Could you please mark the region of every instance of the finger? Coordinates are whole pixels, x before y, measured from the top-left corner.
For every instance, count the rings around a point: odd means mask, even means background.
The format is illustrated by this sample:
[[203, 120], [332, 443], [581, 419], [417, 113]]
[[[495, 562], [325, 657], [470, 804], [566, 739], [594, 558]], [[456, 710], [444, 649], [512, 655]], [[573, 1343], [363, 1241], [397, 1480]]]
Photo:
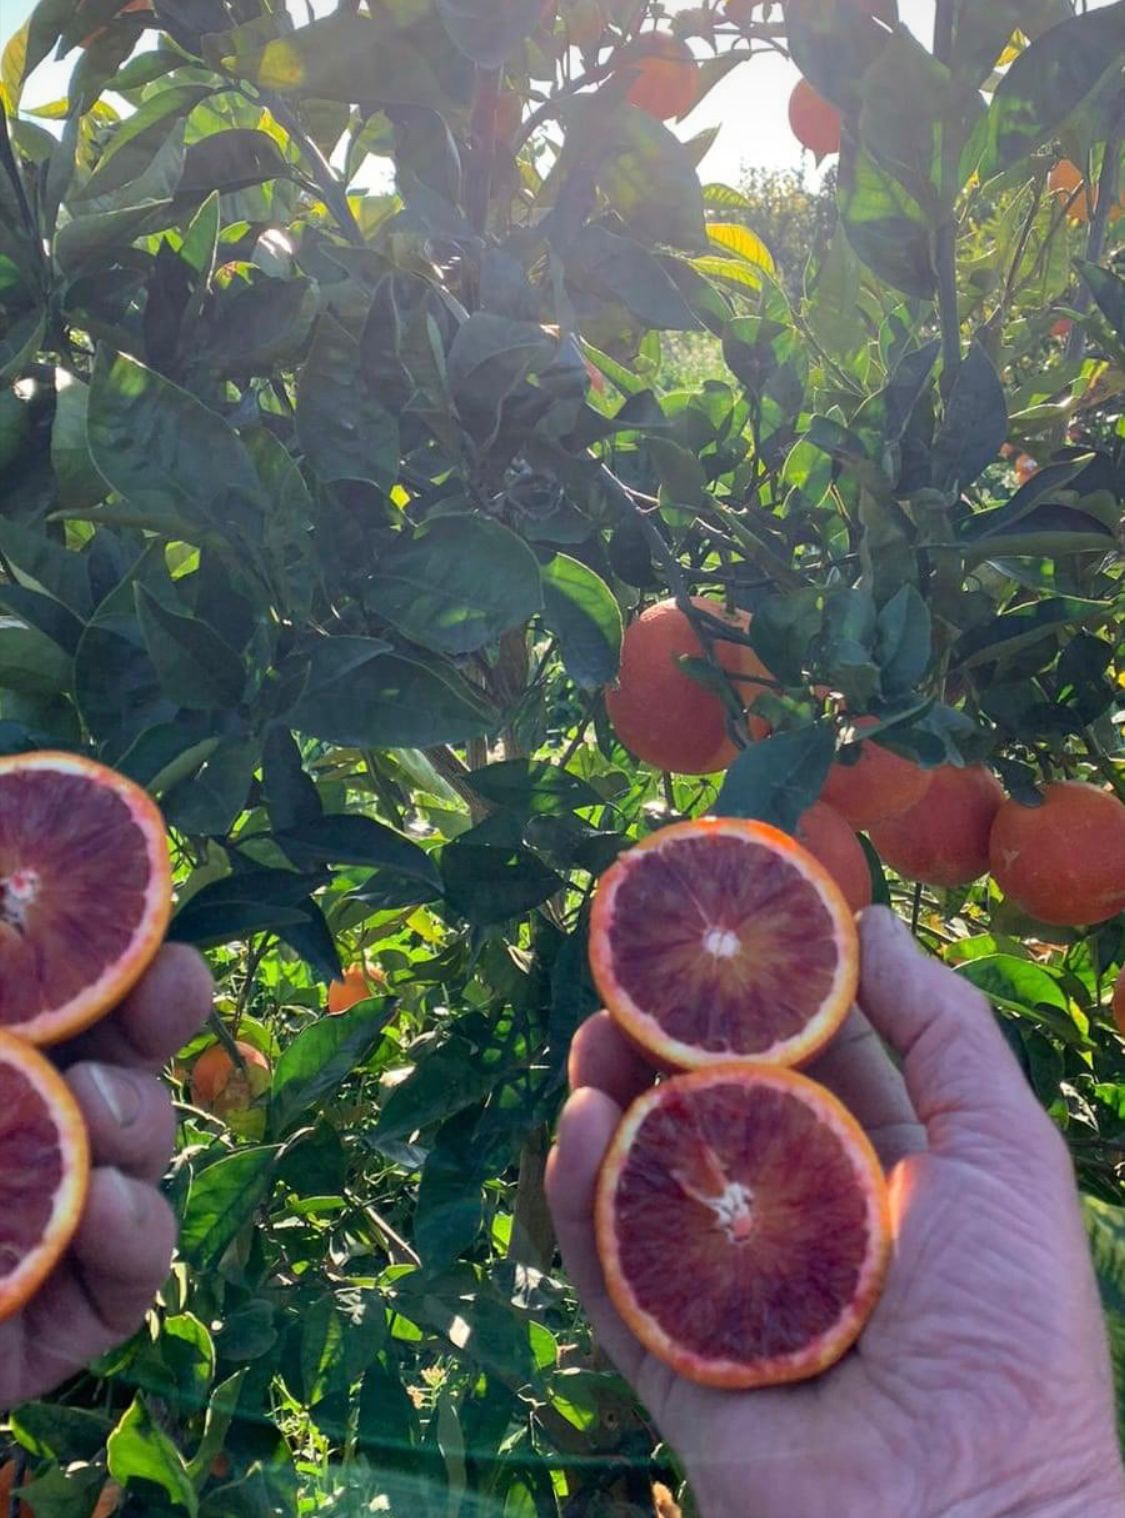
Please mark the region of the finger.
[[116, 1167], [139, 1179], [154, 1183], [165, 1173], [174, 1151], [175, 1115], [166, 1089], [157, 1075], [116, 1065], [85, 1062], [70, 1067], [66, 1078], [78, 1101], [86, 1121], [94, 1165]]
[[804, 1073], [833, 1092], [846, 1105], [867, 1132], [883, 1164], [889, 1169], [906, 1155], [926, 1148], [926, 1135], [913, 1108], [901, 1073], [897, 1070], [867, 1018], [854, 1008], [836, 1039]]
[[169, 1273], [177, 1233], [174, 1215], [164, 1197], [155, 1189], [112, 1168], [99, 1168], [92, 1173], [89, 1195], [83, 1218], [71, 1247], [71, 1258], [89, 1303], [99, 1320], [119, 1340], [136, 1330]]
[[177, 1226], [170, 1208], [158, 1191], [109, 1167], [93, 1170], [85, 1212], [68, 1256], [21, 1315], [0, 1326], [0, 1400], [4, 1399], [8, 1377], [20, 1398], [41, 1395], [133, 1334], [141, 1325], [170, 1268]]
[[1028, 1143], [1054, 1135], [1054, 1128], [1036, 1101], [994, 1019], [989, 1004], [980, 992], [918, 948], [905, 926], [887, 909], [873, 908], [861, 920], [861, 1004], [875, 1028], [902, 1059], [907, 1090], [934, 1152], [952, 1153], [986, 1163], [1025, 1154]]
[[623, 1109], [654, 1082], [655, 1071], [618, 1027], [608, 1012], [600, 1011], [589, 1018], [579, 1027], [572, 1041], [568, 1061], [569, 1086], [575, 1091], [589, 1087], [601, 1090]]
[[113, 1014], [62, 1049], [60, 1062], [66, 1065], [78, 1060], [92, 1060], [150, 1070], [158, 1070], [200, 1030], [212, 1007], [213, 983], [203, 956], [190, 946], [170, 943], [163, 946], [145, 975]]
[[546, 1189], [562, 1257], [569, 1278], [578, 1292], [600, 1344], [625, 1376], [635, 1377], [645, 1354], [641, 1346], [618, 1315], [609, 1298], [596, 1247], [593, 1217], [597, 1177], [601, 1162], [621, 1118], [621, 1109], [602, 1091], [584, 1088], [571, 1096], [560, 1119], [556, 1144], [547, 1162]]

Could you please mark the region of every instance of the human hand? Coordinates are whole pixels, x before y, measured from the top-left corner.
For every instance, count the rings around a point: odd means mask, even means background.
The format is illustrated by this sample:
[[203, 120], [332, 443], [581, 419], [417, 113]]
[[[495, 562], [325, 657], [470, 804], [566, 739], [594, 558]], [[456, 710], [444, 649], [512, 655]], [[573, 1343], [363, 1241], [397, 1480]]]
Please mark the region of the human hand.
[[158, 1076], [163, 1064], [197, 1032], [211, 1008], [211, 977], [204, 961], [193, 949], [174, 944], [163, 947], [148, 972], [114, 1013], [75, 1040], [49, 1052], [64, 1071], [89, 1128], [93, 1169], [85, 1212], [68, 1254], [32, 1300], [18, 1313], [0, 1324], [0, 1410], [42, 1395], [135, 1332], [168, 1274], [176, 1235], [175, 1217], [157, 1187], [174, 1151], [175, 1119], [170, 1096]]
[[[982, 995], [916, 947], [904, 925], [885, 909], [872, 909], [861, 920], [861, 1003], [832, 1047], [806, 1072], [840, 1096], [864, 1125], [890, 1174], [896, 1247], [883, 1296], [856, 1349], [823, 1377], [798, 1385], [738, 1394], [694, 1385], [648, 1354], [616, 1313], [606, 1292], [594, 1241], [593, 1204], [598, 1168], [624, 1108], [654, 1075], [602, 1012], [579, 1029], [570, 1058], [572, 1090], [548, 1167], [548, 1192], [563, 1257], [602, 1346], [633, 1385], [685, 1466], [703, 1518], [1075, 1518], [1122, 1518], [1125, 1483], [1114, 1430], [1112, 1384], [1104, 1330], [1069, 1157], [1062, 1138], [1033, 1096]], [[878, 1036], [902, 1059], [901, 1076]]]

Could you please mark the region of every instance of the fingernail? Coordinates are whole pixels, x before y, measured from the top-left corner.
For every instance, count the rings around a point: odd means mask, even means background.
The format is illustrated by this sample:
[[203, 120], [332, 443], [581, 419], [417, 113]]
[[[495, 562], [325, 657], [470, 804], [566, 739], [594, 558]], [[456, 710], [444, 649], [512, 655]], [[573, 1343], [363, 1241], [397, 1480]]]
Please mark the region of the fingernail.
[[101, 1099], [117, 1125], [121, 1128], [128, 1128], [138, 1119], [141, 1108], [141, 1096], [135, 1081], [129, 1073], [106, 1065], [90, 1064], [89, 1069], [90, 1077]]
[[145, 1190], [139, 1182], [131, 1180], [115, 1168], [109, 1168], [105, 1173], [109, 1184], [113, 1191], [117, 1207], [137, 1226], [146, 1222]]

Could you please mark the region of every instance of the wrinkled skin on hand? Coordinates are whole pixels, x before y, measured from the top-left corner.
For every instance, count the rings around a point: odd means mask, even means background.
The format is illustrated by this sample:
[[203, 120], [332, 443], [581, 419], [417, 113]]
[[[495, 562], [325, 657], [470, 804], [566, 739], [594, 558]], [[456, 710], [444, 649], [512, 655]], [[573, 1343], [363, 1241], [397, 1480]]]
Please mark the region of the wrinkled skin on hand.
[[580, 1029], [571, 1056], [571, 1095], [550, 1162], [548, 1188], [563, 1256], [602, 1346], [633, 1385], [684, 1464], [704, 1518], [1123, 1518], [1125, 1482], [1115, 1437], [1109, 1355], [1069, 1157], [1062, 1139], [1030, 1090], [982, 995], [916, 947], [902, 924], [882, 908], [863, 918], [860, 1004], [834, 1045], [806, 1072], [841, 1096], [865, 1127], [889, 1171], [896, 1232], [895, 1254], [883, 1297], [857, 1348], [825, 1376], [797, 1386], [733, 1394], [694, 1386], [645, 1352], [608, 1300], [594, 1242], [592, 1209], [597, 1170], [624, 1107], [653, 1077], [603, 1013]]
[[181, 945], [166, 945], [131, 994], [110, 1016], [76, 1040], [48, 1053], [64, 1070], [89, 1128], [93, 1166], [89, 1196], [80, 1226], [66, 1258], [22, 1311], [0, 1324], [0, 1410], [44, 1394], [129, 1337], [139, 1328], [169, 1272], [176, 1234], [175, 1218], [157, 1186], [174, 1152], [175, 1122], [171, 1100], [158, 1072], [199, 1029], [211, 1008], [212, 987], [209, 971], [198, 953]]

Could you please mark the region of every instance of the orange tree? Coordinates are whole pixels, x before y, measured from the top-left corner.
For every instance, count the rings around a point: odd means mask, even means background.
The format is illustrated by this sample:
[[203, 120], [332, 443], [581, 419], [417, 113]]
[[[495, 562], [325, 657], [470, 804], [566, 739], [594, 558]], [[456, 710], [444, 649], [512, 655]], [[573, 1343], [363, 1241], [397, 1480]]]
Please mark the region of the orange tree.
[[[1123, 296], [1112, 214], [1119, 201], [1122, 3], [1089, 10], [1062, 0], [939, 1], [932, 48], [896, 25], [895, 5], [826, 0], [665, 10], [638, 0], [368, 0], [303, 24], [254, 0], [42, 0], [3, 52], [0, 134], [0, 740], [9, 752], [56, 744], [91, 751], [149, 787], [173, 828], [178, 889], [174, 934], [211, 950], [220, 992], [211, 1029], [177, 1061], [182, 1141], [167, 1187], [183, 1221], [179, 1260], [145, 1331], [50, 1401], [13, 1410], [1, 1443], [39, 1518], [87, 1518], [98, 1503], [141, 1514], [355, 1512], [562, 1514], [651, 1511], [651, 1481], [677, 1486], [675, 1463], [590, 1343], [554, 1254], [541, 1177], [572, 1029], [594, 1006], [584, 946], [591, 885], [625, 842], [674, 817], [726, 810], [797, 827], [856, 730], [924, 769], [986, 762], [1019, 802], [1046, 780], [1082, 780], [1121, 796], [1112, 707], [1120, 681]], [[1122, 918], [1045, 928], [990, 883], [926, 888], [886, 871], [865, 841], [873, 894], [903, 909], [925, 942], [989, 994], [1037, 1092], [1072, 1141], [1119, 1350], [1125, 1359], [1125, 1046], [1112, 1021], [1112, 983], [1125, 954]], [[744, 199], [696, 174], [710, 140], [664, 124], [690, 101], [676, 49], [675, 99], [651, 101], [655, 30], [690, 44], [698, 96], [763, 51], [785, 52], [841, 119], [837, 231], [797, 295], [784, 292]], [[754, 710], [768, 730], [719, 777], [663, 776], [628, 755], [605, 715], [626, 625], [647, 604], [673, 598], [695, 631], [680, 669], [722, 704], [737, 753], [745, 697], [715, 642], [745, 640], [772, 677]], [[710, 334], [715, 364], [703, 384], [669, 384], [661, 344], [677, 333]], [[47, 55], [79, 49], [66, 100], [23, 110], [24, 81]], [[326, 987], [353, 961], [377, 965], [369, 996], [327, 1018]], [[216, 1043], [228, 1101], [193, 1103], [192, 1067]], [[1085, 225], [1050, 186], [1063, 160], [1091, 187]], [[698, 595], [752, 615], [709, 619]]]

